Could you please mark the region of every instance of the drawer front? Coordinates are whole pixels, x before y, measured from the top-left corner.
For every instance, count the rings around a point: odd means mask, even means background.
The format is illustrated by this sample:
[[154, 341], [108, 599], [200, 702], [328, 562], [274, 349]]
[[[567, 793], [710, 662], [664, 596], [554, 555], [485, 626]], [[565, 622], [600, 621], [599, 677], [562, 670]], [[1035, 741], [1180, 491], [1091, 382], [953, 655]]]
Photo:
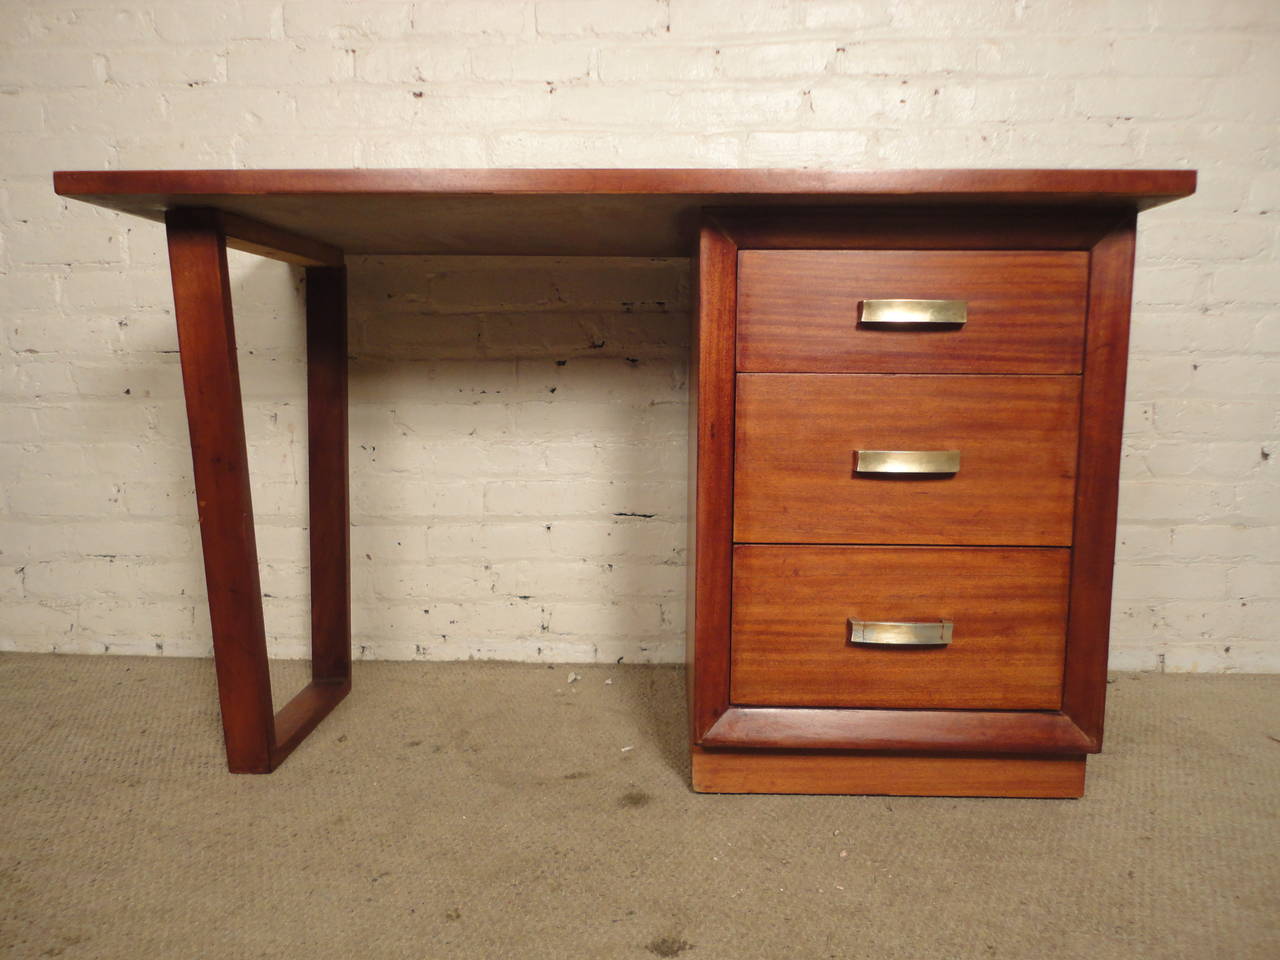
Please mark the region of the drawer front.
[[[1020, 545], [1070, 545], [1079, 413], [1079, 377], [1038, 377], [741, 374], [737, 377], [734, 530], [735, 542]], [[927, 455], [916, 458], [924, 469], [946, 469], [946, 459], [959, 458], [955, 473], [859, 472], [857, 451], [909, 451]], [[870, 470], [876, 457], [866, 456], [862, 465]]]
[[[775, 706], [964, 709], [1058, 709], [1061, 705], [1070, 550], [1049, 548], [882, 547], [740, 545], [734, 550], [731, 686], [731, 701], [741, 705]], [[894, 631], [874, 626], [879, 623], [918, 623], [917, 632], [926, 634], [944, 621], [950, 624], [948, 645], [850, 643], [850, 619], [864, 625], [859, 635], [872, 640], [893, 638]]]
[[[739, 255], [737, 368], [745, 372], [897, 372], [1070, 374], [1081, 372], [1089, 255], [1079, 251], [1023, 252], [987, 251], [829, 251], [747, 250]], [[861, 322], [859, 305], [866, 300], [904, 300], [963, 301], [968, 317], [962, 325], [939, 323]], [[895, 316], [918, 316], [900, 311]]]

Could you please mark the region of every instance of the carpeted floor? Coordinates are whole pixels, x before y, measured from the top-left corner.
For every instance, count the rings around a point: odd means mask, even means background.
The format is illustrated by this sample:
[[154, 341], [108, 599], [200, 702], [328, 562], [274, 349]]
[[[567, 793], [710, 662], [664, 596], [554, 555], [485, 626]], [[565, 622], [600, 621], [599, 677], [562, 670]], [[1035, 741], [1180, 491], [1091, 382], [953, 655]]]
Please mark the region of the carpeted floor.
[[[7, 655], [0, 661], [0, 956], [17, 958], [487, 958], [581, 958], [991, 960], [1280, 957], [1280, 678], [1122, 675], [1111, 684], [1108, 752], [1090, 761], [1087, 798], [1074, 801], [698, 796], [687, 789], [681, 673], [674, 668], [381, 663], [358, 664], [354, 692], [275, 775], [260, 777], [225, 774], [209, 661]], [[304, 664], [281, 664], [282, 694], [302, 684]]]

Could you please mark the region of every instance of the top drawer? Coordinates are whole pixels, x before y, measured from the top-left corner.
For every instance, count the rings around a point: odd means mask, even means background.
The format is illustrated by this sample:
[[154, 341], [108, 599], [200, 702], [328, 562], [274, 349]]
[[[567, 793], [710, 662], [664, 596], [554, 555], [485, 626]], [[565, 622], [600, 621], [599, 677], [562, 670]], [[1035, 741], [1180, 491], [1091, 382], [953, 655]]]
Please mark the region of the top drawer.
[[[992, 373], [1072, 374], [1081, 372], [1089, 254], [1079, 251], [1026, 251], [744, 250], [739, 255], [737, 368], [743, 372]], [[964, 300], [968, 319], [963, 325], [869, 324], [859, 320], [862, 300]]]

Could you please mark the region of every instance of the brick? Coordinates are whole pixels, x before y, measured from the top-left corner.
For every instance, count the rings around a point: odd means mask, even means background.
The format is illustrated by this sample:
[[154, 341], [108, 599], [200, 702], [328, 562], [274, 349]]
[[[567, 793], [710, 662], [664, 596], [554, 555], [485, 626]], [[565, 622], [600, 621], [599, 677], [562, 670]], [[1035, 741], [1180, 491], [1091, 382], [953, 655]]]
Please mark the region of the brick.
[[145, 406], [135, 401], [122, 398], [114, 402], [91, 402], [43, 406], [36, 410], [37, 427], [44, 435], [74, 438], [79, 442], [110, 440], [124, 440], [137, 441], [147, 436], [151, 421], [150, 412]]
[[[67, 551], [75, 554], [91, 556], [129, 556], [159, 558], [191, 556], [198, 537], [196, 529], [195, 506], [193, 502], [186, 526], [170, 521], [154, 522], [123, 518], [109, 519], [98, 518], [64, 523], [57, 535]], [[197, 565], [196, 575], [201, 576]]]
[[380, 2], [368, 0], [343, 0], [339, 2], [317, 2], [313, 0], [302, 2], [286, 2], [283, 7], [283, 30], [285, 35], [294, 39], [309, 40], [318, 38], [338, 40], [348, 43], [373, 40], [381, 41], [399, 39], [410, 33], [413, 19], [413, 4], [409, 2]]
[[[487, 154], [495, 165], [525, 167], [537, 165], [548, 157], [571, 158], [564, 164], [649, 167], [662, 167], [671, 163], [673, 157], [681, 157], [683, 163], [693, 167], [735, 166], [742, 149], [738, 139], [732, 136], [703, 136], [695, 134], [655, 134], [639, 138], [623, 132], [609, 133], [561, 133], [550, 130], [500, 135], [493, 138]], [[538, 321], [543, 325], [553, 321], [548, 317]], [[521, 318], [514, 318], [513, 322], [519, 324]]]
[[484, 509], [488, 515], [515, 517], [531, 516], [620, 515], [636, 515], [671, 516], [677, 509], [682, 485], [654, 482], [640, 483], [608, 480], [531, 482], [520, 480], [488, 482], [484, 487]]
[[354, 53], [349, 50], [319, 42], [314, 42], [303, 45], [272, 40], [243, 40], [230, 44], [226, 56], [226, 78], [228, 83], [267, 86], [278, 82], [282, 75], [289, 77], [291, 83], [302, 85], [337, 83], [351, 79], [354, 74]]
[[471, 50], [471, 70], [478, 79], [489, 81], [529, 80], [552, 82], [585, 78], [591, 72], [592, 50], [589, 46], [573, 47], [559, 45], [485, 46]]
[[842, 80], [814, 87], [809, 98], [810, 115], [805, 120], [821, 126], [840, 127], [853, 121], [860, 126], [872, 126], [879, 122], [899, 122], [927, 117], [932, 108], [932, 85], [926, 84], [886, 80], [852, 82]]
[[92, 8], [78, 4], [72, 9], [58, 9], [54, 4], [33, 4], [26, 21], [31, 39], [44, 47], [67, 45], [93, 49], [108, 45], [118, 46], [154, 42], [155, 36], [148, 18], [142, 11], [110, 7]]
[[75, 596], [79, 599], [94, 595], [119, 597], [123, 599], [165, 597], [186, 593], [191, 585], [190, 571], [186, 563], [152, 563], [121, 559], [93, 558], [27, 564], [24, 577], [27, 594], [30, 598], [56, 600], [66, 597], [68, 584], [74, 584]]
[[96, 478], [70, 479], [43, 479], [37, 480], [23, 480], [14, 483], [4, 491], [5, 501], [13, 514], [27, 518], [60, 517], [93, 517], [121, 513], [121, 493], [118, 486]]
[[125, 600], [106, 599], [81, 601], [78, 608], [77, 625], [96, 633], [113, 637], [162, 637], [171, 633], [189, 633], [193, 627], [195, 606], [193, 601], [166, 600], [162, 601], [141, 601], [132, 598]]
[[799, 26], [802, 13], [797, 5], [772, 2], [768, 0], [736, 0], [732, 4], [710, 3], [705, 0], [669, 0], [670, 12], [670, 28], [673, 36], [704, 36], [719, 37], [736, 35], [769, 34], [791, 30]]
[[[126, 512], [131, 516], [152, 519], [170, 518], [185, 519], [194, 509], [195, 498], [194, 485], [190, 480], [171, 479], [167, 478], [159, 481], [128, 479], [119, 484], [122, 504]], [[264, 505], [255, 500], [255, 509], [262, 513]]]
[[1280, 354], [1280, 316], [1273, 314], [1268, 316], [1260, 317], [1252, 327], [1252, 332], [1247, 349], [1251, 352], [1258, 354]]
[[837, 55], [835, 46], [829, 42], [800, 41], [796, 42], [723, 46], [718, 49], [718, 74], [729, 79], [753, 80], [762, 79], [811, 78], [827, 69]]
[[414, 4], [412, 27], [415, 32], [437, 36], [464, 35], [523, 36], [532, 30], [533, 14], [532, 5], [516, 0], [425, 0]]
[[1162, 480], [1158, 481], [1120, 483], [1120, 517], [1126, 521], [1160, 521], [1177, 522], [1191, 519], [1204, 520], [1226, 519], [1230, 514], [1233, 503], [1232, 489], [1205, 481], [1195, 482]]
[[1270, 213], [1280, 210], [1280, 171], [1272, 170], [1261, 170], [1251, 182], [1248, 196], [1248, 200], [1251, 210], [1258, 213]]
[[961, 104], [948, 112], [947, 116], [968, 117], [977, 121], [1015, 121], [1020, 124], [1053, 121], [1063, 116], [1069, 96], [1068, 81], [1048, 78], [1035, 79], [995, 83], [988, 82], [974, 88], [970, 97], [972, 105]]
[[[237, 167], [237, 143], [225, 135], [208, 137], [194, 136], [182, 138], [183, 162], [192, 168], [224, 169]], [[127, 169], [146, 169], [149, 157], [152, 165], [156, 156], [173, 147], [174, 137], [172, 133], [122, 137], [116, 141], [115, 157], [119, 167]], [[163, 266], [167, 261], [164, 251], [157, 244], [163, 240], [163, 232], [139, 231], [131, 224], [125, 229], [132, 232], [128, 262], [145, 266], [149, 263]], [[147, 247], [155, 251], [148, 260], [139, 253]]]
[[38, 638], [51, 646], [56, 646], [57, 642], [71, 631], [75, 622], [75, 616], [65, 603], [18, 602], [5, 604], [6, 634], [22, 637]]
[[976, 36], [981, 37], [1007, 32], [1014, 26], [1017, 15], [1026, 12], [1021, 9], [998, 3], [936, 3], [929, 0], [900, 0], [892, 8], [892, 26], [909, 35], [953, 37]]
[[1134, 356], [1173, 354], [1200, 354], [1223, 351], [1244, 354], [1257, 346], [1252, 342], [1261, 322], [1256, 315], [1234, 316], [1224, 310], [1184, 312], [1165, 312], [1174, 308], [1142, 308], [1135, 309], [1131, 327], [1130, 348]]
[[224, 89], [214, 86], [199, 86], [192, 88], [181, 86], [165, 94], [170, 117], [200, 116], [200, 134], [207, 135], [225, 134], [244, 137], [262, 134], [275, 136], [279, 131], [292, 129], [295, 113], [295, 98], [283, 91], [269, 87], [255, 88], [237, 96], [228, 96]]
[[88, 91], [61, 91], [47, 95], [44, 101], [45, 118], [49, 128], [61, 134], [70, 133], [107, 135], [116, 134], [125, 124], [136, 124], [144, 128], [163, 124], [166, 114], [166, 103], [157, 90], [150, 88], [104, 88]]
[[276, 3], [190, 3], [157, 5], [151, 12], [156, 32], [163, 41], [182, 44], [207, 44], [239, 40], [276, 38], [282, 35], [282, 10]]
[[891, 9], [889, 5], [866, 4], [851, 4], [843, 0], [808, 0], [800, 8], [803, 26], [808, 29], [819, 30], [839, 29], [844, 30], [887, 26], [891, 20]]
[[355, 76], [361, 80], [376, 83], [421, 84], [465, 79], [470, 75], [471, 53], [465, 48], [452, 44], [425, 44], [420, 42], [408, 45], [381, 44], [357, 48], [355, 55]]
[[1273, 261], [1253, 264], [1222, 265], [1212, 272], [1211, 289], [1213, 297], [1227, 300], [1260, 303], [1273, 303], [1280, 300], [1280, 264]]
[[615, 519], [557, 521], [549, 523], [551, 552], [558, 556], [579, 557], [591, 556], [666, 559], [683, 554], [686, 543], [685, 528], [683, 522], [673, 522], [664, 518], [623, 517]]
[[474, 484], [459, 483], [448, 484], [431, 481], [402, 480], [393, 484], [382, 478], [379, 483], [359, 483], [352, 491], [352, 508], [368, 515], [382, 518], [423, 519], [469, 517], [479, 517], [484, 511], [484, 494], [482, 488]]
[[[1172, 529], [1171, 549], [1176, 556], [1197, 559], [1209, 557], [1231, 560], [1253, 557], [1280, 562], [1280, 531], [1274, 527], [1251, 527], [1243, 524], [1225, 525], [1194, 524], [1176, 527]], [[1234, 589], [1237, 570], [1233, 569], [1228, 575]], [[1280, 593], [1280, 581], [1275, 586], [1275, 591]]]
[[[56, 136], [24, 137], [6, 143], [6, 175], [14, 179], [38, 177], [43, 181], [41, 186], [46, 188], [50, 165], [50, 157], [56, 157], [58, 163], [68, 169], [106, 169], [114, 156], [110, 145], [102, 136]], [[63, 263], [96, 259], [83, 239], [75, 236], [76, 232], [86, 232], [95, 219], [100, 225], [106, 219], [103, 214], [85, 210], [76, 210], [66, 223], [78, 221], [78, 231], [50, 230], [48, 222], [9, 225], [8, 239], [12, 240], [25, 235], [21, 257], [11, 257], [13, 263]], [[63, 245], [61, 259], [47, 259], [28, 253], [25, 248], [35, 238], [47, 239], [51, 235], [62, 239]], [[64, 204], [49, 192], [47, 200]], [[11, 185], [10, 196], [15, 192]], [[16, 210], [14, 216], [21, 216]]]
[[1211, 643], [1178, 645], [1167, 650], [1163, 662], [1164, 669], [1169, 672], [1218, 673], [1241, 672], [1264, 673], [1275, 672], [1279, 659], [1276, 655], [1274, 642], [1269, 640], [1233, 640], [1229, 643], [1215, 642]]
[[[446, 602], [463, 600], [492, 601], [495, 596], [493, 573], [483, 564], [432, 562], [423, 564], [396, 564], [380, 568], [374, 580], [373, 590], [376, 595], [392, 602], [422, 601], [429, 606], [441, 601]], [[455, 609], [454, 604], [450, 602], [450, 609]]]
[[1134, 274], [1133, 301], [1139, 304], [1177, 304], [1184, 305], [1195, 300], [1205, 285], [1205, 276], [1203, 271], [1197, 267], [1189, 265], [1169, 266], [1139, 265]]
[[1128, 120], [1156, 118], [1165, 120], [1192, 116], [1204, 106], [1208, 93], [1208, 84], [1203, 80], [1176, 78], [1144, 78], [1118, 80], [1111, 78], [1086, 79], [1077, 81], [1074, 100], [1075, 109], [1083, 116]]
[[575, 560], [558, 560], [543, 557], [530, 560], [497, 563], [493, 565], [494, 587], [505, 595], [534, 598], [541, 603], [553, 600], [590, 598], [608, 594], [611, 577], [610, 564], [585, 559]]
[[1205, 438], [1244, 439], [1266, 435], [1275, 429], [1280, 422], [1280, 415], [1271, 403], [1264, 401], [1249, 401], [1239, 402], [1197, 398], [1161, 400], [1155, 403], [1154, 421], [1161, 431]]
[[1132, 561], [1145, 560], [1166, 559], [1170, 557], [1174, 549], [1172, 545], [1176, 528], [1160, 525], [1120, 524], [1117, 530], [1116, 552], [1118, 565], [1123, 565]]
[[366, 137], [357, 145], [358, 167], [482, 167], [486, 161], [486, 145], [483, 138], [470, 136], [435, 136], [407, 139], [402, 133]]
[[1201, 442], [1170, 442], [1156, 445], [1144, 454], [1143, 458], [1153, 476], [1162, 477], [1195, 475], [1200, 477], [1229, 479], [1243, 476], [1255, 470], [1265, 462], [1261, 456], [1261, 449], [1256, 441], [1240, 441], [1232, 443], [1207, 443]]
[[662, 627], [660, 609], [657, 604], [643, 601], [612, 603], [585, 603], [557, 602], [549, 604], [549, 631], [554, 634], [583, 634], [601, 636], [626, 636], [649, 635], [659, 632]]
[[[1117, 36], [1111, 44], [1113, 71], [1122, 76], [1211, 77], [1232, 72], [1239, 66], [1247, 45], [1242, 43], [1240, 36], [1229, 34], [1197, 34], [1166, 32], [1161, 34]], [[1095, 44], [1096, 48], [1104, 48], [1103, 44]]]
[[710, 46], [657, 46], [629, 44], [618, 46], [604, 46], [597, 50], [597, 70], [600, 80], [606, 83], [630, 83], [639, 81], [704, 80], [714, 77], [719, 72], [720, 50]]
[[539, 0], [534, 6], [537, 32], [543, 36], [575, 36], [650, 35], [666, 31], [668, 24], [668, 4], [657, 0], [637, 0], [624, 4], [613, 3], [608, 0]]
[[1097, 76], [1112, 71], [1112, 55], [1110, 45], [1094, 36], [1044, 36], [1034, 33], [1021, 33], [981, 40], [974, 44], [972, 57], [975, 69], [980, 74], [1063, 77], [1082, 76]]
[[541, 632], [543, 617], [542, 609], [538, 604], [519, 600], [496, 600], [486, 603], [434, 603], [427, 614], [427, 629], [436, 635], [474, 638], [478, 637], [491, 640], [501, 637], [512, 638], [534, 636]]
[[910, 167], [914, 158], [935, 153], [959, 165], [987, 166], [993, 158], [1002, 154], [1009, 137], [1006, 131], [995, 131], [976, 126], [935, 128], [924, 131], [910, 129], [878, 132], [878, 145], [873, 147], [884, 161], [900, 167]]
[[127, 86], [159, 86], [214, 83], [224, 79], [222, 52], [218, 47], [177, 47], [154, 45], [142, 49], [113, 51], [104, 57], [104, 74], [109, 83]]
[[42, 132], [45, 127], [44, 114], [41, 103], [34, 96], [12, 92], [8, 93], [0, 92], [0, 132], [9, 133], [31, 133]]
[[1229, 573], [1228, 586], [1230, 596], [1241, 598], [1280, 598], [1280, 562], [1270, 562], [1264, 563], [1246, 562], [1236, 564]]
[[1234, 521], [1251, 525], [1272, 526], [1280, 524], [1280, 486], [1274, 478], [1273, 468], [1269, 460], [1267, 465], [1237, 483], [1234, 488], [1235, 506], [1232, 517]]
[[1275, 84], [1280, 78], [1280, 72], [1273, 68], [1264, 76], [1242, 76], [1238, 74], [1216, 78], [1208, 83], [1205, 107], [1207, 114], [1226, 120], [1240, 120], [1272, 124], [1280, 120], [1280, 99], [1274, 95]]
[[102, 269], [96, 270], [83, 268], [73, 272], [59, 282], [59, 301], [65, 309], [87, 312], [108, 312], [116, 316], [140, 309], [166, 308], [172, 301], [167, 285], [168, 276], [139, 270]]
[[1243, 399], [1252, 396], [1275, 396], [1275, 384], [1280, 383], [1280, 358], [1244, 357], [1206, 358], [1197, 361], [1190, 385], [1195, 394], [1216, 395], [1224, 398]]
[[744, 155], [748, 164], [769, 167], [808, 167], [840, 169], [854, 163], [857, 157], [867, 156], [870, 140], [866, 134], [856, 131], [795, 131], [784, 133], [752, 133], [748, 135]]

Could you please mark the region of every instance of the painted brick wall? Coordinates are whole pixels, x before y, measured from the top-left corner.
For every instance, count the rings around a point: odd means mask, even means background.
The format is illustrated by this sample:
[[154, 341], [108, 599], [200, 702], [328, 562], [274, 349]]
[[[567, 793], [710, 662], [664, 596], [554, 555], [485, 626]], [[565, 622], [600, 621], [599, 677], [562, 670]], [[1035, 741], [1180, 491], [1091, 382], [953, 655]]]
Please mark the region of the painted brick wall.
[[[52, 196], [49, 173], [56, 168], [331, 166], [802, 166], [838, 169], [926, 166], [1198, 167], [1200, 194], [1142, 219], [1122, 496], [1113, 664], [1125, 668], [1280, 670], [1280, 5], [1271, 0], [811, 0], [429, 0], [425, 2], [5, 2], [0, 4], [0, 588], [0, 649], [205, 655], [210, 651], [162, 230]], [[354, 594], [357, 655], [382, 658], [679, 659], [682, 642], [688, 267], [681, 262], [366, 257], [352, 262]], [[282, 266], [235, 255], [233, 264], [268, 625], [276, 656], [306, 652], [305, 459], [298, 277]]]

